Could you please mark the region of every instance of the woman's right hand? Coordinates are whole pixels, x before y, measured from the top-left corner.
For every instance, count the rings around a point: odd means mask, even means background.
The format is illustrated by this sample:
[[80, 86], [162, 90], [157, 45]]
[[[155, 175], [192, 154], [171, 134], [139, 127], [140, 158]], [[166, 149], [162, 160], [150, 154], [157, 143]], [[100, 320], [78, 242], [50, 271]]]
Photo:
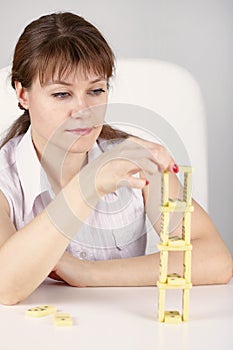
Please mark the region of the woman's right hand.
[[[152, 176], [159, 171], [162, 172], [166, 170], [169, 171], [177, 172], [177, 167], [173, 159], [167, 151], [166, 148], [161, 145], [135, 137], [131, 137], [117, 145], [104, 153], [85, 167], [83, 169], [80, 174], [81, 185], [87, 184], [87, 178], [90, 177], [90, 171], [92, 174], [92, 181], [94, 181], [95, 187], [95, 191], [102, 197], [108, 193], [113, 192], [119, 187], [124, 186], [141, 189], [147, 184], [147, 177]], [[144, 175], [141, 177], [135, 177], [134, 175], [140, 172]]]

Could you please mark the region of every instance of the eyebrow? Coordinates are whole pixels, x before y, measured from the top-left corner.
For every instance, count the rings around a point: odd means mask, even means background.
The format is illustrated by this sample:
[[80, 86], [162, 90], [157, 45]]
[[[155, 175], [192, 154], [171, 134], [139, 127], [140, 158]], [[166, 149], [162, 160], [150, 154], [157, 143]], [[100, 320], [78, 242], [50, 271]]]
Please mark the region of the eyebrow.
[[[54, 81], [49, 81], [44, 85], [51, 85], [56, 84], [68, 86], [72, 86], [74, 84], [70, 83], [66, 82], [68, 81], [58, 80], [52, 80]], [[88, 82], [89, 83], [91, 84], [103, 81], [107, 81], [107, 79], [103, 77], [99, 77], [93, 80]]]

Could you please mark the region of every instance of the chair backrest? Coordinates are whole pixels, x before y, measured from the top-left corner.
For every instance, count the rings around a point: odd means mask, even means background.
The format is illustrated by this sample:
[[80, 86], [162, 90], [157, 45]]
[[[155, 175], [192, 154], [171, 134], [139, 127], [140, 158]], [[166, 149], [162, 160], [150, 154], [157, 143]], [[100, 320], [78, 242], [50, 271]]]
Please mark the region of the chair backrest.
[[11, 86], [10, 73], [10, 66], [6, 66], [8, 67], [1, 68], [0, 71], [0, 134], [2, 134], [11, 124], [16, 118], [22, 114], [22, 111], [18, 108], [17, 104], [18, 104], [16, 97], [15, 92]]
[[[110, 102], [114, 103], [132, 104], [135, 108], [131, 108], [132, 112], [135, 113], [134, 123], [141, 127], [145, 136], [145, 130], [149, 137], [152, 134], [168, 147], [172, 154], [179, 163], [187, 162], [187, 154], [189, 163], [193, 166], [195, 170], [193, 176], [193, 197], [208, 211], [208, 186], [207, 137], [207, 130], [206, 119], [202, 95], [199, 86], [191, 74], [185, 69], [175, 64], [158, 60], [146, 59], [123, 59], [117, 61], [116, 74], [110, 96]], [[127, 114], [124, 119], [127, 123], [128, 116]], [[123, 122], [123, 116], [119, 119]], [[138, 111], [135, 110], [138, 105]], [[126, 124], [126, 131], [128, 127]]]
[[[182, 143], [183, 144], [192, 165], [195, 169], [193, 185], [193, 190], [194, 198], [206, 209], [208, 209], [207, 182], [207, 142], [206, 121], [203, 101], [199, 87], [195, 80], [188, 71], [172, 63], [155, 60], [141, 59], [126, 59], [117, 61], [116, 77], [113, 81], [113, 86], [110, 96], [110, 102], [121, 105], [121, 111], [125, 109], [126, 113], [133, 111], [134, 117], [134, 123], [129, 122], [129, 115], [126, 115], [125, 120], [128, 125], [122, 127], [126, 129], [132, 127], [132, 124], [139, 126], [145, 135], [151, 135], [156, 137], [166, 144], [174, 153], [174, 157], [180, 162], [183, 162], [182, 156], [179, 160], [180, 154], [173, 151], [176, 146], [180, 149]], [[10, 67], [0, 68], [0, 134], [4, 132], [17, 117], [22, 114], [17, 105], [17, 100], [14, 91], [10, 85]], [[172, 138], [172, 143], [167, 142]]]

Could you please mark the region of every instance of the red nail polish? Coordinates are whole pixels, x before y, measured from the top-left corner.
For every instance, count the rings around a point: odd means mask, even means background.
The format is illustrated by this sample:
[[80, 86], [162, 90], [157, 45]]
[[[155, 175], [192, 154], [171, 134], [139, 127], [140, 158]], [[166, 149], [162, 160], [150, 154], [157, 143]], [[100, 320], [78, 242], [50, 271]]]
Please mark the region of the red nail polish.
[[149, 181], [147, 179], [145, 185], [148, 186], [149, 185]]
[[172, 169], [174, 173], [178, 173], [179, 172], [179, 168], [177, 164], [174, 164], [173, 169]]

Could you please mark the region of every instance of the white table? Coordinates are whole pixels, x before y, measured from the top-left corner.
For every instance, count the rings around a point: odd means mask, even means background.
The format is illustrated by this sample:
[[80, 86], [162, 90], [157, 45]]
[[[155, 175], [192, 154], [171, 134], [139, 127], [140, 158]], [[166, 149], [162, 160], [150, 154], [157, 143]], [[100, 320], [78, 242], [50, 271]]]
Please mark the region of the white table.
[[[184, 350], [221, 349], [226, 350], [233, 349], [233, 279], [229, 285], [201, 286], [191, 288], [190, 309], [190, 322], [177, 325], [162, 324], [157, 321], [157, 287], [89, 288], [75, 288], [47, 279], [34, 293], [23, 302], [15, 306], [0, 306], [0, 317], [1, 321], [0, 336], [0, 350], [35, 350], [39, 349], [50, 350], [70, 349], [85, 350], [94, 349], [109, 350], [122, 349], [126, 350], [175, 349]], [[57, 306], [59, 311], [71, 313], [75, 324], [71, 327], [54, 327], [52, 315], [41, 318], [24, 317], [25, 309], [42, 304], [49, 304]], [[174, 310], [181, 300], [180, 295], [171, 293], [167, 295], [170, 304]]]

